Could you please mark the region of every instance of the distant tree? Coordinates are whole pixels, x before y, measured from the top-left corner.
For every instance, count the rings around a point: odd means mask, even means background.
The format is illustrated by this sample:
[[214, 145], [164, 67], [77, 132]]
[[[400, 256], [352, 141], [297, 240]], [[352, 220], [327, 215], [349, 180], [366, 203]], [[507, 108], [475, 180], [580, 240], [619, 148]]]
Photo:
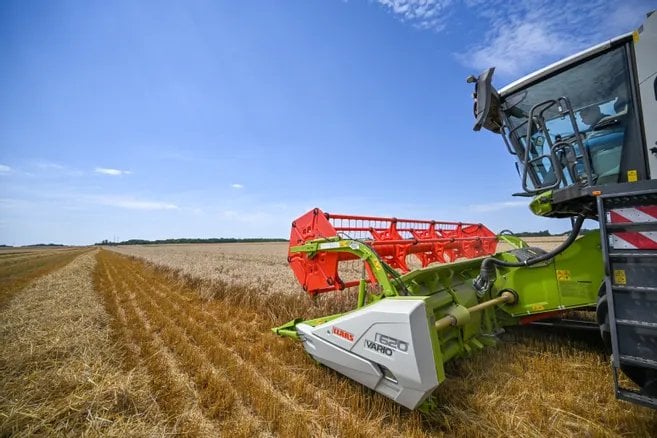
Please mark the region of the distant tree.
[[528, 232], [524, 232], [514, 233], [514, 234], [519, 237], [542, 237], [551, 236], [549, 230], [543, 230], [541, 231]]
[[200, 238], [177, 238], [175, 239], [149, 240], [141, 239], [132, 239], [116, 243], [105, 240], [95, 245], [138, 245], [161, 244], [205, 244], [228, 243], [254, 243], [277, 242], [287, 242], [287, 239], [277, 238], [208, 238], [204, 239]]
[[[540, 237], [561, 236], [568, 235], [570, 232], [570, 230], [561, 233], [553, 234], [548, 231], [550, 230], [541, 230], [543, 231], [523, 232], [514, 233], [515, 236], [522, 237]], [[586, 229], [581, 229], [579, 234], [582, 235], [594, 232], [596, 233], [600, 231], [597, 229]]]

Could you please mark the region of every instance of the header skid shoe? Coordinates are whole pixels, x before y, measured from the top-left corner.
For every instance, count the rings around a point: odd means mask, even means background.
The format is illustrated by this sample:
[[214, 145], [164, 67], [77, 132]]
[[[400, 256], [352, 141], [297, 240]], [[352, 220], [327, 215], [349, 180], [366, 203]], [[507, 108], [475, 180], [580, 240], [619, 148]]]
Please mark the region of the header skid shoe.
[[[403, 273], [411, 271], [406, 261], [409, 255], [413, 255], [423, 268], [432, 263], [445, 263], [454, 261], [460, 258], [473, 258], [495, 254], [497, 239], [494, 233], [482, 224], [350, 215], [330, 214], [315, 208], [295, 220], [292, 224], [288, 261], [298, 281], [310, 295], [357, 286], [359, 280], [344, 281], [339, 277], [338, 268], [340, 262], [359, 259], [356, 255], [344, 252], [319, 252], [310, 255], [305, 252], [296, 252], [291, 249], [317, 239], [347, 239], [360, 241], [371, 247], [386, 264]], [[372, 280], [372, 273], [368, 271], [368, 278]]]

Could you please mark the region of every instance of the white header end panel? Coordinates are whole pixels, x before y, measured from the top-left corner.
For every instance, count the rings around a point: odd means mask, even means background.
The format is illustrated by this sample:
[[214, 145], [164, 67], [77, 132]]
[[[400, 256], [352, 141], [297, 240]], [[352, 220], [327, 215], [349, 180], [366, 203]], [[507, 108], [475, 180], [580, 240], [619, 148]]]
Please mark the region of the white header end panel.
[[425, 305], [422, 300], [405, 300], [385, 299], [366, 307], [346, 314], [327, 323], [313, 327], [302, 324], [297, 325], [297, 329], [302, 337], [306, 351], [320, 362], [365, 385], [407, 407], [414, 410], [438, 385], [437, 375]]

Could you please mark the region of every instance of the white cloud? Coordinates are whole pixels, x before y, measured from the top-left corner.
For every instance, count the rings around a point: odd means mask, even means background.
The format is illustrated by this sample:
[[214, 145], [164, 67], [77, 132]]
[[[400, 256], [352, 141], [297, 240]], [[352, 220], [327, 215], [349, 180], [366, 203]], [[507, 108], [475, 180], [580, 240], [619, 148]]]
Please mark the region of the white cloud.
[[442, 30], [445, 26], [445, 20], [448, 6], [452, 3], [452, 0], [378, 0], [376, 1], [399, 18], [402, 22], [407, 22], [418, 28], [435, 30], [437, 31]]
[[2, 164], [0, 164], [0, 174], [7, 174], [11, 173], [12, 170], [10, 166]]
[[[617, 7], [604, 0], [592, 0], [585, 2], [570, 0], [555, 1], [545, 0], [531, 0], [522, 2], [493, 1], [471, 5], [477, 14], [488, 21], [488, 29], [483, 35], [483, 41], [467, 49], [465, 53], [455, 55], [465, 65], [479, 69], [495, 66], [498, 74], [506, 77], [517, 76], [602, 41], [604, 33], [608, 31], [604, 26], [611, 8]], [[642, 15], [637, 11], [637, 18]]]
[[116, 169], [112, 168], [107, 168], [97, 167], [93, 170], [97, 173], [106, 175], [115, 176], [128, 175], [132, 173], [131, 171], [125, 170]]
[[512, 79], [610, 38], [632, 30], [640, 25], [648, 11], [655, 8], [652, 0], [627, 0], [620, 2], [609, 0], [526, 0], [522, 2], [503, 0], [464, 0], [460, 2], [449, 0], [375, 0], [402, 21], [419, 28], [441, 31], [449, 26], [448, 18], [460, 7], [459, 14], [470, 14], [484, 21], [486, 27], [479, 32], [480, 42], [471, 45], [455, 55], [456, 59], [464, 65], [479, 71], [495, 65], [497, 75]]
[[498, 211], [507, 209], [512, 208], [527, 207], [529, 202], [525, 201], [506, 201], [489, 203], [468, 205], [468, 208], [473, 212], [481, 213]]
[[576, 41], [562, 38], [560, 35], [538, 26], [534, 23], [519, 23], [495, 31], [487, 45], [482, 45], [472, 48], [468, 53], [456, 55], [458, 60], [465, 64], [482, 70], [491, 66], [495, 66], [497, 75], [512, 76], [526, 72], [543, 63], [548, 59], [556, 59], [576, 52], [580, 47]]
[[143, 210], [175, 210], [179, 208], [177, 205], [171, 203], [158, 201], [144, 200], [135, 199], [130, 197], [112, 197], [106, 196], [97, 198], [96, 200], [99, 204], [126, 209]]
[[232, 185], [231, 183], [231, 187], [235, 189], [241, 189], [245, 187], [241, 184], [237, 183], [233, 183]]

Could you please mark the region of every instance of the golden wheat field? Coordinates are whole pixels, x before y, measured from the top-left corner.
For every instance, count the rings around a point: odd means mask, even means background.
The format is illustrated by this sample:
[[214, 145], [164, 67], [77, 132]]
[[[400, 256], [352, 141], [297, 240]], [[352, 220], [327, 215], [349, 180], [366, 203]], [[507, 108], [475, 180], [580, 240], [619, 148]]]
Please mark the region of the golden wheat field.
[[316, 365], [296, 342], [274, 336], [268, 329], [298, 316], [311, 317], [348, 309], [355, 304], [354, 292], [346, 291], [312, 301], [300, 289], [286, 264], [286, 244], [225, 244], [217, 245], [172, 245], [80, 250], [0, 256], [0, 436], [84, 435], [89, 436], [359, 436], [654, 436], [657, 429], [656, 412], [615, 400], [608, 358], [596, 336], [577, 336], [546, 330], [509, 330], [498, 347], [448, 365], [448, 380], [436, 390], [437, 409], [429, 414], [412, 412], [326, 368]]

